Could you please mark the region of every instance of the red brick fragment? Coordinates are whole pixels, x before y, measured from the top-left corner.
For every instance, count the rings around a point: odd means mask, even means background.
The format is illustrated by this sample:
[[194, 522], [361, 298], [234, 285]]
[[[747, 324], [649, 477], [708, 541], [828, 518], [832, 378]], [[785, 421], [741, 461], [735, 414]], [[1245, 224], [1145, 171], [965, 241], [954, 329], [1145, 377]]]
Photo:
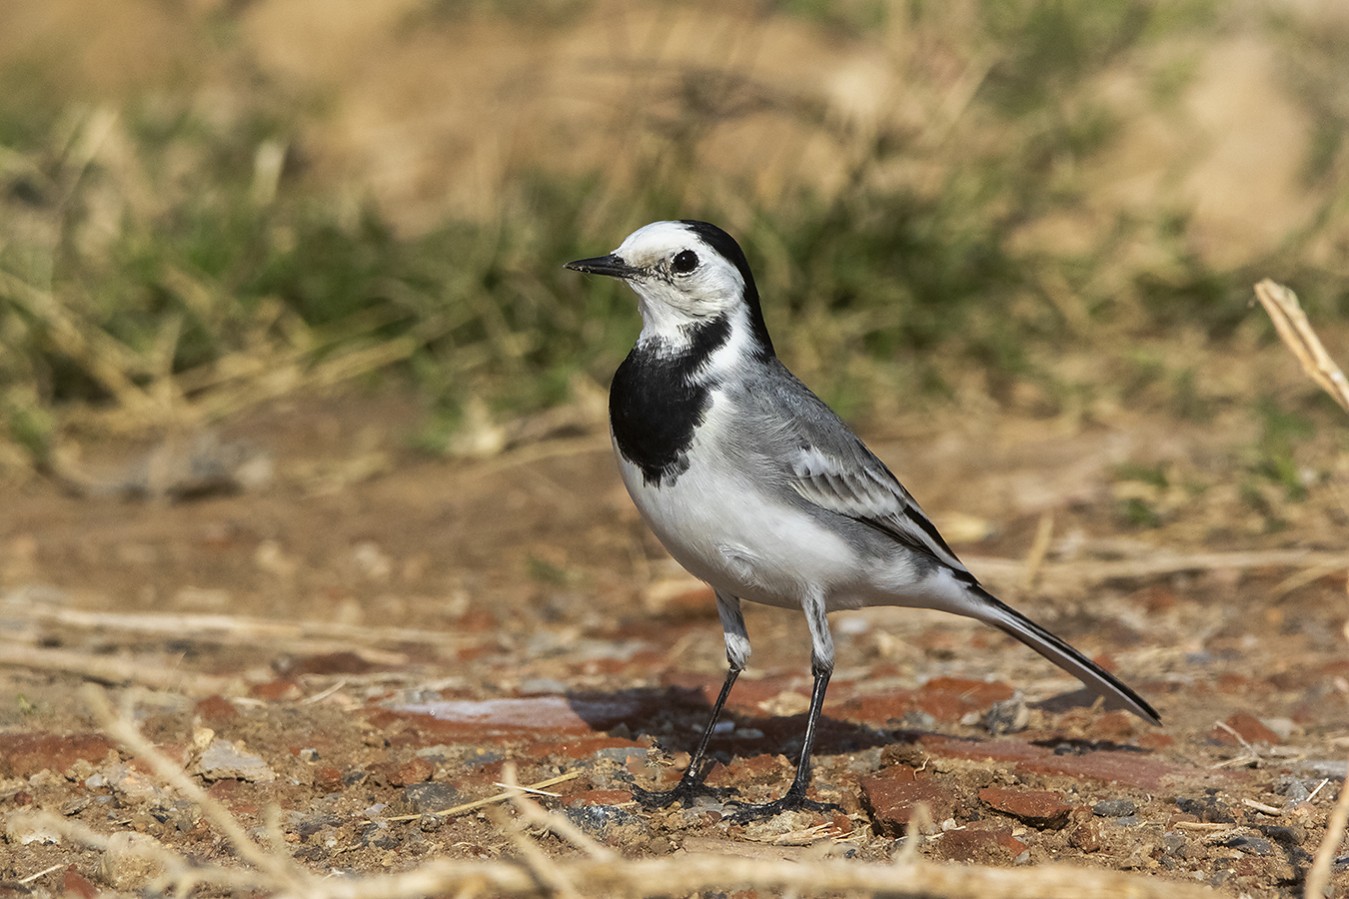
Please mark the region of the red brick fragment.
[[233, 703], [218, 694], [213, 694], [200, 700], [195, 704], [194, 711], [204, 724], [214, 727], [237, 718], [240, 714]]
[[303, 695], [303, 690], [297, 682], [288, 678], [279, 678], [252, 686], [250, 692], [255, 698], [267, 701], [292, 701], [300, 699]]
[[1175, 737], [1170, 734], [1155, 730], [1141, 734], [1134, 740], [1140, 748], [1152, 751], [1158, 751], [1172, 747], [1176, 742]]
[[73, 866], [68, 866], [65, 870], [62, 877], [62, 889], [64, 894], [68, 896], [74, 895], [84, 899], [94, 899], [100, 892], [96, 886]]
[[953, 816], [957, 798], [945, 785], [907, 766], [895, 766], [877, 775], [861, 779], [862, 803], [872, 818], [874, 830], [885, 836], [898, 837], [904, 834], [917, 806], [921, 803], [927, 806], [934, 822], [938, 822]]
[[339, 790], [343, 784], [343, 772], [337, 767], [331, 765], [319, 766], [314, 771], [314, 786], [325, 792], [333, 792]]
[[1070, 845], [1085, 853], [1093, 853], [1099, 851], [1102, 847], [1102, 842], [1097, 824], [1093, 821], [1088, 819], [1080, 822], [1069, 831], [1068, 837]]
[[253, 792], [245, 782], [234, 779], [221, 779], [212, 784], [207, 790], [208, 795], [220, 802], [237, 815], [254, 815], [258, 813], [261, 806], [253, 798]]
[[895, 690], [886, 692], [851, 697], [835, 705], [831, 705], [830, 714], [851, 721], [867, 723], [883, 727], [902, 719], [918, 707], [915, 693], [907, 690]]
[[1044, 790], [1023, 790], [995, 787], [980, 789], [979, 799], [994, 810], [1013, 817], [1039, 829], [1061, 829], [1068, 821], [1072, 808], [1059, 792]]
[[927, 682], [917, 693], [916, 702], [920, 709], [942, 722], [957, 722], [968, 713], [986, 711], [996, 702], [1011, 698], [1015, 691], [1007, 684], [952, 677], [937, 677]]
[[0, 734], [0, 777], [28, 777], [42, 770], [65, 771], [77, 761], [100, 762], [113, 746], [103, 735], [95, 733], [80, 733], [67, 735], [43, 733]]
[[1059, 775], [1111, 783], [1122, 783], [1147, 791], [1159, 790], [1164, 780], [1170, 777], [1200, 773], [1206, 778], [1240, 779], [1249, 775], [1231, 769], [1215, 771], [1184, 766], [1133, 752], [1101, 750], [1076, 754], [1056, 755], [1052, 749], [1015, 739], [983, 740], [964, 739], [938, 734], [924, 734], [919, 739], [919, 746], [926, 752], [941, 757], [1004, 762], [1022, 774]]
[[[1282, 739], [1258, 718], [1252, 714], [1242, 711], [1229, 716], [1224, 723], [1243, 740], [1250, 744], [1276, 745], [1282, 743]], [[1226, 745], [1238, 745], [1239, 741], [1232, 733], [1221, 727], [1215, 727], [1210, 734], [1211, 738]]]
[[945, 859], [958, 862], [1010, 862], [1028, 849], [1027, 845], [1012, 835], [1011, 827], [993, 822], [978, 821], [971, 822], [963, 828], [945, 832], [933, 844], [935, 853]]

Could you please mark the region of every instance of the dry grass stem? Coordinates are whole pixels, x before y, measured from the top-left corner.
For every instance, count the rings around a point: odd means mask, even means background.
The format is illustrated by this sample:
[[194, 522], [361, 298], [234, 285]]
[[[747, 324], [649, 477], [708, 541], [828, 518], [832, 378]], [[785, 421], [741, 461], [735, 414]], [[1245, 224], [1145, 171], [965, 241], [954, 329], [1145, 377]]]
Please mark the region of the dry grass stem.
[[1310, 324], [1294, 292], [1288, 288], [1266, 278], [1254, 286], [1256, 296], [1269, 315], [1281, 338], [1298, 360], [1309, 377], [1335, 400], [1345, 411], [1349, 411], [1349, 380], [1328, 353]]
[[1349, 776], [1346, 776], [1337, 801], [1329, 817], [1325, 834], [1315, 856], [1313, 864], [1308, 873], [1305, 886], [1304, 899], [1322, 899], [1327, 893], [1335, 860], [1349, 823]]
[[135, 685], [154, 689], [173, 690], [191, 696], [227, 695], [242, 692], [241, 682], [236, 679], [200, 673], [179, 668], [162, 666], [144, 656], [93, 656], [81, 651], [37, 648], [4, 641], [0, 659], [0, 665], [75, 675], [87, 680], [106, 685]]
[[16, 881], [19, 885], [25, 885], [33, 882], [48, 874], [65, 867], [65, 864], [57, 864], [24, 877]]
[[[410, 644], [433, 647], [462, 645], [466, 639], [449, 631], [345, 624], [336, 621], [267, 619], [236, 615], [175, 613], [126, 613], [58, 607], [47, 603], [22, 601], [15, 593], [5, 598], [21, 600], [5, 603], [6, 616], [60, 629], [87, 629], [102, 632], [113, 631], [178, 637], [190, 633], [194, 641], [236, 645], [254, 645], [260, 642], [283, 644], [293, 651], [323, 651], [386, 644]], [[399, 663], [406, 660], [400, 655], [394, 655], [384, 661]]]
[[[389, 817], [382, 819], [391, 822], [417, 820], [428, 814], [438, 817], [451, 817], [511, 799], [518, 795], [519, 788], [512, 788], [503, 792], [487, 797], [433, 812]], [[528, 785], [527, 789], [536, 790], [568, 781], [579, 777], [581, 772], [573, 771]]]

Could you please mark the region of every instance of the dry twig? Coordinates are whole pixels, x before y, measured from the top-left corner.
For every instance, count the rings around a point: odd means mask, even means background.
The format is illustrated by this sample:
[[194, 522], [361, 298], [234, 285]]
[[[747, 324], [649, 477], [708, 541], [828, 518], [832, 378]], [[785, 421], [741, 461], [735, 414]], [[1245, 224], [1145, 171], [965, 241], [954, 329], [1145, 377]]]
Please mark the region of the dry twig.
[[[385, 644], [407, 644], [436, 647], [460, 646], [467, 642], [463, 636], [448, 631], [346, 624], [334, 621], [267, 619], [239, 615], [178, 613], [127, 613], [58, 607], [49, 603], [25, 602], [21, 593], [5, 595], [7, 617], [23, 619], [62, 629], [80, 628], [104, 632], [111, 630], [179, 638], [189, 633], [195, 641], [234, 645], [255, 645], [260, 642], [279, 643], [291, 648], [301, 644], [305, 651], [320, 651]], [[388, 663], [400, 663], [407, 660], [400, 656], [389, 656]]]
[[[515, 796], [520, 788], [511, 788], [488, 797], [433, 812], [388, 817], [381, 820], [393, 822], [416, 820], [428, 814], [442, 818], [451, 817], [511, 799]], [[573, 771], [531, 784], [524, 789], [536, 790], [571, 780], [580, 776], [581, 772]]]
[[1339, 797], [1328, 819], [1326, 832], [1315, 856], [1313, 864], [1307, 876], [1304, 894], [1305, 899], [1323, 899], [1330, 884], [1330, 878], [1335, 859], [1349, 822], [1349, 774], [1342, 785]]
[[0, 656], [0, 665], [73, 674], [87, 680], [107, 685], [135, 685], [156, 689], [174, 690], [190, 696], [228, 695], [241, 692], [240, 682], [236, 679], [159, 665], [143, 656], [95, 656], [82, 652], [24, 646], [5, 641]]
[[1327, 352], [1310, 324], [1294, 292], [1288, 288], [1266, 278], [1254, 286], [1256, 296], [1269, 315], [1279, 335], [1301, 364], [1306, 374], [1344, 409], [1349, 412], [1349, 382], [1343, 372]]

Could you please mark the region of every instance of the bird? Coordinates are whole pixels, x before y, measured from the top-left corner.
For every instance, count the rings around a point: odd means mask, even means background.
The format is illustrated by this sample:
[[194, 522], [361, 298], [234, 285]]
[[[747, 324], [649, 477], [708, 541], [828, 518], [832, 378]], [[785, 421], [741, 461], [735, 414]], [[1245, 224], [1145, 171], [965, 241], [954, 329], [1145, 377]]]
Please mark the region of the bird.
[[707, 746], [730, 692], [751, 656], [742, 600], [803, 611], [809, 629], [813, 684], [795, 777], [781, 798], [762, 804], [741, 803], [731, 818], [744, 822], [789, 811], [837, 808], [809, 798], [810, 761], [836, 652], [827, 615], [834, 611], [881, 605], [934, 609], [989, 623], [1078, 678], [1110, 706], [1125, 709], [1154, 724], [1161, 724], [1157, 711], [1134, 690], [1060, 638], [995, 597], [963, 564], [907, 489], [841, 418], [786, 367], [776, 354], [747, 257], [727, 231], [701, 220], [654, 221], [633, 232], [610, 254], [564, 263], [571, 271], [620, 279], [636, 292], [642, 325], [634, 346], [614, 374], [609, 395], [610, 432], [622, 481], [646, 523], [673, 558], [714, 592], [725, 644], [728, 672], [688, 767], [673, 790], [634, 790], [645, 808], [692, 804], [702, 795], [722, 795], [701, 782]]

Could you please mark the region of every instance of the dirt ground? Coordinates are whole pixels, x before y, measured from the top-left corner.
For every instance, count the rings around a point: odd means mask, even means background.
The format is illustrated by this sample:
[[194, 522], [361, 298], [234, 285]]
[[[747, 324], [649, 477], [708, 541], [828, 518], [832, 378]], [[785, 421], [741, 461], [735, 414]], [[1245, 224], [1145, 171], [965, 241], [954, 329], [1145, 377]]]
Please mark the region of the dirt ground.
[[[250, 828], [277, 805], [287, 850], [318, 873], [400, 870], [432, 857], [493, 858], [514, 850], [482, 809], [447, 816], [432, 813], [499, 792], [505, 762], [515, 761], [524, 784], [564, 776], [542, 800], [627, 857], [650, 857], [697, 850], [791, 860], [825, 842], [859, 860], [887, 857], [921, 802], [925, 857], [1018, 866], [1060, 861], [1211, 884], [1227, 895], [1299, 896], [1349, 756], [1349, 665], [1343, 542], [1260, 533], [1233, 516], [1183, 531], [1129, 529], [1119, 514], [1118, 466], [1161, 458], [1188, 471], [1218, 470], [1244, 435], [1150, 420], [1109, 428], [1010, 419], [928, 422], [870, 436], [979, 573], [1006, 598], [1118, 672], [1161, 710], [1163, 729], [1090, 706], [1071, 681], [1026, 649], [982, 626], [934, 614], [884, 609], [834, 616], [839, 661], [816, 759], [814, 795], [842, 808], [745, 826], [725, 820], [719, 803], [647, 813], [631, 801], [630, 785], [671, 784], [686, 761], [724, 672], [721, 641], [710, 594], [677, 571], [646, 532], [621, 488], [601, 429], [523, 447], [486, 461], [434, 461], [406, 449], [420, 410], [394, 390], [278, 403], [228, 429], [271, 452], [277, 477], [266, 489], [171, 504], [70, 497], [40, 478], [9, 489], [1, 524], [0, 800], [7, 809], [49, 809], [100, 832], [139, 831], [198, 861], [229, 860], [231, 849], [197, 810], [98, 732], [77, 688], [92, 680], [133, 701], [139, 727]], [[756, 802], [786, 789], [810, 682], [805, 622], [777, 609], [747, 609], [755, 654], [715, 742], [711, 782]], [[0, 847], [0, 891], [9, 896], [137, 890], [145, 878], [71, 842], [11, 825]], [[1341, 848], [1333, 883], [1349, 890], [1349, 858]]]

